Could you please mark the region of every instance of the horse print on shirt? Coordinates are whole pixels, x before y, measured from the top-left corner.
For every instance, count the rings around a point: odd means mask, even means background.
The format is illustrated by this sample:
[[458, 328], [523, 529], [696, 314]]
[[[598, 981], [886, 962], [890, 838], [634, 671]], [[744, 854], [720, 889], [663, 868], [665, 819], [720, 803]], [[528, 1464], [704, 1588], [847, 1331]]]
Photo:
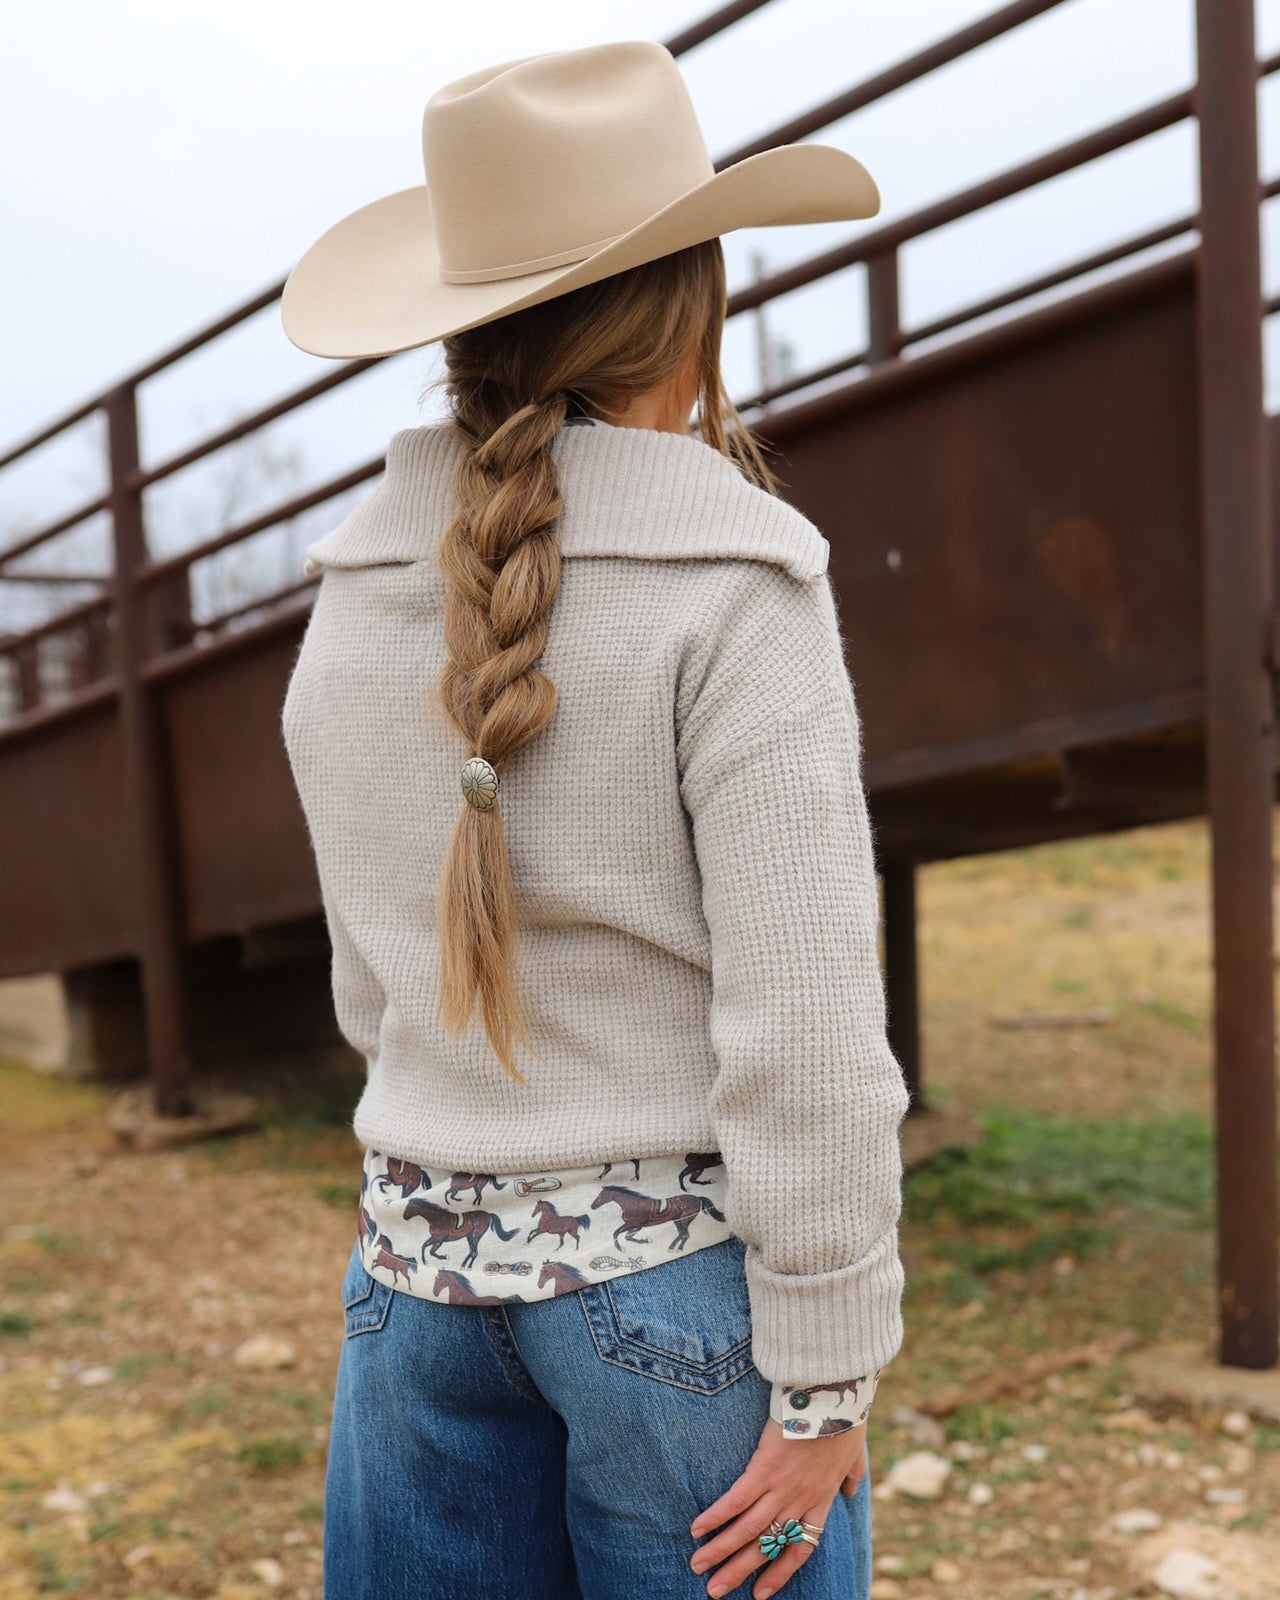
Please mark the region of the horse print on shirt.
[[[419, 1162], [367, 1148], [363, 1164], [356, 1237], [369, 1274], [418, 1295], [451, 1303], [488, 1304], [549, 1298], [648, 1265], [654, 1258], [621, 1250], [624, 1245], [665, 1245], [664, 1257], [732, 1237], [724, 1210], [716, 1202], [725, 1179], [720, 1152], [695, 1152], [659, 1157], [626, 1158], [631, 1178], [624, 1184], [604, 1182], [617, 1162], [539, 1174], [497, 1174], [462, 1171], [434, 1174]], [[494, 1279], [510, 1279], [511, 1294], [494, 1295]], [[710, 1194], [691, 1193], [686, 1184], [712, 1189]], [[614, 1220], [599, 1213], [616, 1207]]]

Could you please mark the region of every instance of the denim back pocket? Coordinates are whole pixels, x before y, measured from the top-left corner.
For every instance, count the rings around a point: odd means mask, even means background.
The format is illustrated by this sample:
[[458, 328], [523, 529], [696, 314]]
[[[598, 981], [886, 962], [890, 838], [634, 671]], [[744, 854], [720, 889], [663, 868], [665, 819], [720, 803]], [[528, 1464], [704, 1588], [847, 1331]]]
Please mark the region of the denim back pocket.
[[392, 1287], [372, 1277], [365, 1268], [358, 1240], [352, 1247], [342, 1285], [346, 1337], [381, 1329], [387, 1321], [395, 1291]]
[[655, 1380], [704, 1393], [717, 1393], [752, 1370], [750, 1306], [744, 1268], [745, 1243], [736, 1236], [575, 1291], [601, 1359]]

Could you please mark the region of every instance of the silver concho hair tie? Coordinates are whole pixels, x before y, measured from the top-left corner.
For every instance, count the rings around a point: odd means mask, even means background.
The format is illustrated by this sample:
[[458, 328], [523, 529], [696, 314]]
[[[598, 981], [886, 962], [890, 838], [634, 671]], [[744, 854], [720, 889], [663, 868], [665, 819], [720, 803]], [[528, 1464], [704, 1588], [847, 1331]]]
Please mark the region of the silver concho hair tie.
[[461, 773], [461, 786], [466, 799], [476, 810], [485, 811], [493, 808], [498, 798], [499, 777], [491, 763], [482, 756], [471, 756], [463, 765]]

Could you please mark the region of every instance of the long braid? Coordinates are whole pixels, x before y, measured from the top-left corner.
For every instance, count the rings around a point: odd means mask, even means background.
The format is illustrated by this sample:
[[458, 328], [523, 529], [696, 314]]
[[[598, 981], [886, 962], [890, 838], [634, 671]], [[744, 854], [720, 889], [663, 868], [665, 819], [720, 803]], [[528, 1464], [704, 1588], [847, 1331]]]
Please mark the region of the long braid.
[[[453, 480], [456, 512], [442, 539], [439, 561], [451, 584], [443, 624], [449, 660], [438, 682], [442, 706], [469, 744], [466, 754], [486, 757], [500, 778], [513, 752], [537, 736], [553, 716], [558, 698], [555, 684], [535, 666], [548, 640], [547, 614], [559, 588], [561, 557], [555, 529], [564, 504], [551, 445], [568, 412], [568, 396], [557, 391], [535, 402], [516, 406], [490, 379], [480, 377], [461, 387], [453, 423], [465, 446]], [[517, 925], [513, 879], [499, 804], [482, 811], [464, 802], [441, 876], [437, 909], [440, 925], [460, 918], [464, 938], [443, 940], [440, 1015], [455, 1036], [465, 1028], [478, 995], [485, 1027], [507, 1072], [525, 1084], [512, 1056], [516, 1039], [532, 1049], [527, 1021], [513, 987]]]

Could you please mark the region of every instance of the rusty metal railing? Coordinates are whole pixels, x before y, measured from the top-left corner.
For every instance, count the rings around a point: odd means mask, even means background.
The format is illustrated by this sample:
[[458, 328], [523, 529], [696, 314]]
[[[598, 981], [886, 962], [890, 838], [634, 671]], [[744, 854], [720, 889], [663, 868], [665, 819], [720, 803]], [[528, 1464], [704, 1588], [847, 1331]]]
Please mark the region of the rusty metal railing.
[[[313, 578], [264, 593], [251, 604], [216, 613], [195, 627], [190, 611], [189, 572], [196, 563], [339, 496], [385, 469], [382, 455], [160, 561], [148, 556], [145, 537], [121, 539], [121, 528], [145, 527], [144, 491], [355, 378], [385, 357], [344, 362], [307, 384], [148, 469], [138, 460], [136, 404], [139, 387], [274, 303], [283, 291], [282, 279], [0, 455], [0, 472], [96, 413], [107, 419], [112, 475], [108, 490], [0, 552], [0, 581], [39, 577], [12, 571], [14, 563], [97, 514], [111, 514], [114, 563], [101, 592], [19, 632], [0, 637], [0, 659], [16, 663], [18, 713], [0, 725], [0, 739], [13, 738], [98, 703], [115, 678], [103, 646], [104, 632], [124, 647], [120, 630], [136, 624], [144, 638], [138, 668], [147, 679], [176, 670], [194, 649], [217, 649], [226, 624], [253, 612], [264, 613], [260, 628], [288, 625], [273, 613], [313, 587]], [[915, 346], [1193, 231], [1198, 219], [1190, 214], [908, 330], [899, 315], [899, 255], [905, 243], [1133, 143], [1192, 115], [1194, 91], [1188, 89], [1066, 145], [741, 289], [730, 297], [729, 316], [736, 317], [858, 263], [866, 267], [869, 338], [864, 348], [739, 399], [750, 421], [763, 409], [841, 376], [897, 362]], [[1016, 0], [720, 158], [718, 168], [770, 147], [806, 137], [899, 90], [1061, 4], [1063, 0]], [[38, 665], [41, 645], [59, 633], [77, 640], [72, 691], [46, 704]], [[676, 55], [695, 48], [766, 5], [770, 0], [735, 0], [666, 42]]]

